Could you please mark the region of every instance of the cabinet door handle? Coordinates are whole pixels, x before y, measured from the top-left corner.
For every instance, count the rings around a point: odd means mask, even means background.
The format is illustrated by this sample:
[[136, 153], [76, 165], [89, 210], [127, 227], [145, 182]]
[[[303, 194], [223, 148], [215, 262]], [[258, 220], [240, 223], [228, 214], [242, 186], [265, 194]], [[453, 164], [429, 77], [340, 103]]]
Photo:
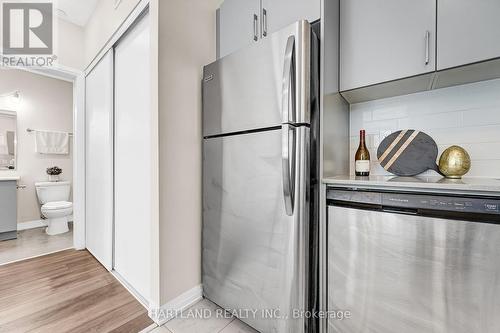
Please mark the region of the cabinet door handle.
[[263, 37], [266, 37], [267, 35], [267, 29], [268, 31], [267, 25], [268, 27], [267, 18], [267, 10], [264, 8], [263, 7], [262, 23]]
[[426, 43], [425, 50], [425, 65], [428, 65], [430, 61], [430, 32], [428, 31], [426, 31], [425, 38], [425, 45]]
[[254, 28], [254, 41], [257, 41], [258, 39], [258, 18], [257, 14], [254, 14], [254, 22], [253, 20]]

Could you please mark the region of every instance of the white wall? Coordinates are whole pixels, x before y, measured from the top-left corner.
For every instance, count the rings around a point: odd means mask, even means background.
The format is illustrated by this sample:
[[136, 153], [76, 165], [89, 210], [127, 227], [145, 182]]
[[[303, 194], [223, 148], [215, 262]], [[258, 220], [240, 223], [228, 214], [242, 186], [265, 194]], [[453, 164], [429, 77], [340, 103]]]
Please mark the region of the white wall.
[[58, 63], [63, 66], [79, 70], [84, 70], [84, 29], [79, 26], [58, 18], [57, 38], [58, 46], [55, 54], [58, 56]]
[[216, 11], [222, 0], [172, 0], [159, 2], [159, 123], [160, 145], [160, 236], [161, 303], [164, 304], [201, 283], [201, 246], [202, 210], [201, 195], [202, 145], [201, 83], [203, 66], [216, 59]]
[[72, 145], [70, 149], [70, 155], [43, 155], [35, 153], [34, 146], [34, 134], [26, 132], [27, 128], [43, 129], [72, 132], [73, 122], [73, 89], [71, 83], [23, 71], [10, 69], [12, 70], [0, 70], [0, 95], [17, 90], [22, 94], [19, 104], [11, 103], [9, 98], [0, 98], [0, 109], [12, 110], [17, 112], [17, 171], [6, 171], [0, 170], [0, 176], [9, 175], [17, 175], [21, 177], [20, 184], [24, 184], [28, 187], [18, 191], [18, 222], [40, 220], [40, 211], [34, 185], [35, 181], [47, 181], [46, 168], [56, 165], [63, 169], [62, 179], [72, 181]]
[[99, 0], [96, 7], [84, 30], [85, 58], [84, 62], [87, 67], [105, 45], [110, 38], [140, 1], [141, 0], [122, 0], [119, 6], [115, 10], [114, 6], [115, 0]]
[[[457, 145], [464, 147], [470, 154], [472, 161], [472, 167], [467, 177], [491, 177], [500, 178], [500, 79], [483, 82], [373, 101], [351, 105], [351, 142], [350, 146], [351, 166], [351, 174], [354, 174], [353, 165], [353, 159], [359, 143], [359, 129], [367, 129], [367, 145], [370, 151], [373, 166], [372, 175], [389, 175], [377, 162], [376, 151], [381, 140], [392, 132], [403, 129], [414, 129], [423, 131], [433, 137], [438, 145], [440, 155], [448, 146]], [[438, 175], [433, 171], [428, 171], [428, 175]]]

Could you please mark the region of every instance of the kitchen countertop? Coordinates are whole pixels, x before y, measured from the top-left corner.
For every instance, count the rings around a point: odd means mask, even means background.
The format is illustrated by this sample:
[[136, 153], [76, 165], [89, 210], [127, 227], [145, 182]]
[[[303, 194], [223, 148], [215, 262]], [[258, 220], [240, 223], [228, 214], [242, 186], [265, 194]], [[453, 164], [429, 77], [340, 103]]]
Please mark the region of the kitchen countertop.
[[411, 177], [383, 176], [357, 177], [353, 176], [339, 176], [324, 178], [322, 183], [337, 187], [356, 187], [370, 189], [394, 189], [412, 191], [421, 191], [453, 193], [478, 194], [500, 196], [500, 179], [486, 178], [465, 178], [456, 180], [439, 177], [427, 177], [423, 176]]
[[18, 176], [0, 176], [0, 181], [16, 181], [20, 180], [20, 177]]

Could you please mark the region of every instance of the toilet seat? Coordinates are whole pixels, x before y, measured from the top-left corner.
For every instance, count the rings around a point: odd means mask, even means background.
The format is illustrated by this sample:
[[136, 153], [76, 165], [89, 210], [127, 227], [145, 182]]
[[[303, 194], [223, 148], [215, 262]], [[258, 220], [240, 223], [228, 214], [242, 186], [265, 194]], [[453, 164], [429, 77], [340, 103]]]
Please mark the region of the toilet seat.
[[52, 236], [62, 234], [70, 231], [68, 224], [69, 221], [73, 212], [73, 203], [69, 202], [71, 195], [71, 182], [43, 182], [35, 184], [36, 192], [39, 200], [38, 201], [41, 205], [41, 216], [47, 226], [46, 231], [47, 234]]
[[50, 211], [51, 210], [58, 210], [72, 208], [73, 205], [72, 202], [63, 201], [60, 201], [56, 202], [49, 202], [43, 205], [42, 208], [44, 210]]

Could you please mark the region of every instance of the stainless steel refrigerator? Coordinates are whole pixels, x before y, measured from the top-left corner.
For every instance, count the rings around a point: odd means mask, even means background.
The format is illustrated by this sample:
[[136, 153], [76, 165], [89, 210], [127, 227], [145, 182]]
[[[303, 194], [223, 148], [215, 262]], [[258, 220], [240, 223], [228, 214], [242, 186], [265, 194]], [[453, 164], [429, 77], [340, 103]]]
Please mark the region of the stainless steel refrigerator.
[[300, 312], [313, 309], [315, 303], [314, 286], [316, 267], [314, 256], [314, 227], [317, 214], [317, 189], [318, 81], [318, 41], [308, 21], [300, 21], [244, 49], [205, 66], [203, 80], [203, 234], [202, 273], [204, 296], [223, 308], [234, 310], [239, 318], [260, 332], [304, 332], [311, 329], [310, 323]]

